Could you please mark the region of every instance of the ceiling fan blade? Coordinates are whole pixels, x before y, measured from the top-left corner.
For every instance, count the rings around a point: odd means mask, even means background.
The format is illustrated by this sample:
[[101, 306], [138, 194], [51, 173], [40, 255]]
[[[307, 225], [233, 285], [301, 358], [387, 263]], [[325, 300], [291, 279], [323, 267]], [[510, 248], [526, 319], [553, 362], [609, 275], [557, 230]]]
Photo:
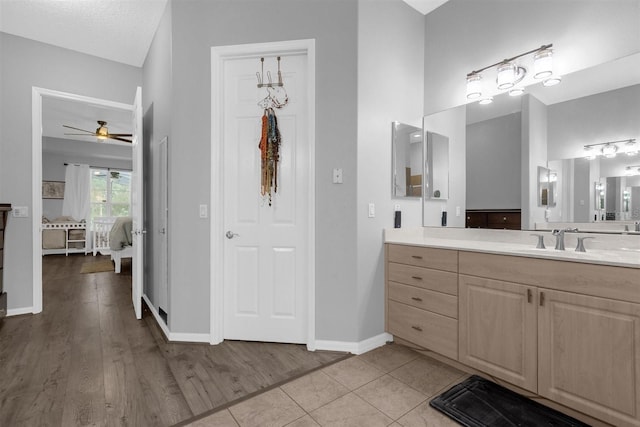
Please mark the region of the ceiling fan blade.
[[132, 141], [124, 138], [114, 136], [110, 134], [110, 135], [107, 136], [107, 138], [125, 142], [132, 143]]
[[95, 134], [95, 132], [91, 131], [89, 131], [82, 129], [66, 125], [61, 125], [64, 127], [77, 130], [91, 134]]
[[67, 135], [84, 136], [97, 136], [94, 134], [76, 134], [66, 133], [63, 135]]
[[112, 133], [107, 134], [110, 136], [125, 137], [130, 137], [133, 135], [131, 134], [122, 134]]

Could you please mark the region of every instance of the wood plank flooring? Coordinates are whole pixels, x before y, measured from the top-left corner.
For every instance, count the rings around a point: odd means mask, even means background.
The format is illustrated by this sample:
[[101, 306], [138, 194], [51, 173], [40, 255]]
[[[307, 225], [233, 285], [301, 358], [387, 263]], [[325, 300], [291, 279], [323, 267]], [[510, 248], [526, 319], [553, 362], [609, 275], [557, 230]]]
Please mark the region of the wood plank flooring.
[[317, 351], [309, 353], [304, 346], [253, 342], [227, 341], [219, 345], [168, 343], [150, 312], [146, 309], [142, 320], [136, 320], [131, 303], [131, 264], [124, 263], [121, 275], [110, 272], [80, 274], [81, 264], [105, 258], [79, 255], [54, 255], [43, 257], [43, 295], [44, 309], [41, 314], [10, 317], [0, 323], [0, 426], [170, 426], [345, 357], [345, 353]]

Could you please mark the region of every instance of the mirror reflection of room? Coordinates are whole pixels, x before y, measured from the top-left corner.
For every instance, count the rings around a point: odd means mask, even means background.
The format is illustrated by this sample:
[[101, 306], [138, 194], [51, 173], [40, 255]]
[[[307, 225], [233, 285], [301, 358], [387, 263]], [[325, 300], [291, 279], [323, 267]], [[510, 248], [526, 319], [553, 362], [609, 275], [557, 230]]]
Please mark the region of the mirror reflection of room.
[[423, 168], [422, 169], [423, 143], [422, 129], [418, 127], [403, 123], [397, 122], [392, 122], [393, 170], [393, 178], [392, 182], [393, 188], [393, 197], [414, 197], [418, 198], [422, 196]]

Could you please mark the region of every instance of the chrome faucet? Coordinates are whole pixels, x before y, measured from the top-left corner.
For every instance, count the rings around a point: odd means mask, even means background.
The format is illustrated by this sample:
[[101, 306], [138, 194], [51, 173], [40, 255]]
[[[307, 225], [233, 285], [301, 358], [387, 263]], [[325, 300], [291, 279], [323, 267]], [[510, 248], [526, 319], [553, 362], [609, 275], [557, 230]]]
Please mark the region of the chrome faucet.
[[568, 228], [563, 230], [555, 229], [551, 233], [556, 237], [556, 241], [555, 250], [560, 250], [564, 251], [565, 249], [564, 240], [564, 236], [565, 232], [576, 232], [579, 230], [576, 228]]

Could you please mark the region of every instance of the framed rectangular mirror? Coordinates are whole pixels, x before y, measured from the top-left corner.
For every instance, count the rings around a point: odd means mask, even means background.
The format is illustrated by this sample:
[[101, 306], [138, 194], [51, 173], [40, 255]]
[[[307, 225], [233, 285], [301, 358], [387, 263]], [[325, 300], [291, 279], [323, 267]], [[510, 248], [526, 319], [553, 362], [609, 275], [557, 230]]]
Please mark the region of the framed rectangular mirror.
[[392, 196], [396, 198], [406, 197], [415, 198], [420, 198], [422, 194], [423, 168], [422, 169], [423, 147], [423, 136], [422, 129], [418, 127], [396, 121], [392, 123]]

